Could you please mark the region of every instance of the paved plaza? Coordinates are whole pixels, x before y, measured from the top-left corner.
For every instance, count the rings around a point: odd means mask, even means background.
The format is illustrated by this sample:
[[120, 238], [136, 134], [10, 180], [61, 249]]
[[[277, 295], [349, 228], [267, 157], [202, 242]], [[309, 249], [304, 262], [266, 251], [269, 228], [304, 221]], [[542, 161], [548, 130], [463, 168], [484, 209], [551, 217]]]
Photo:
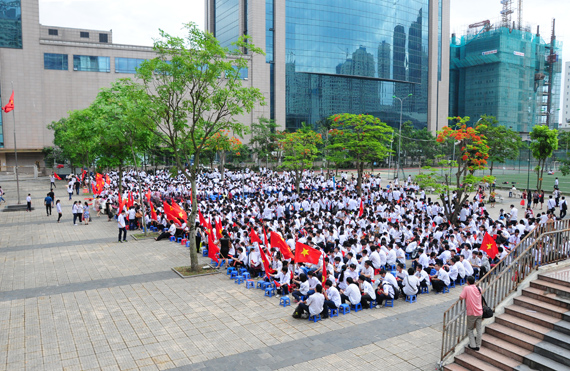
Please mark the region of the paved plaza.
[[[366, 310], [314, 323], [291, 318], [294, 307], [280, 307], [278, 299], [264, 297], [262, 291], [235, 284], [224, 273], [181, 280], [170, 268], [189, 264], [189, 253], [185, 247], [172, 242], [147, 240], [117, 244], [117, 222], [107, 222], [106, 216], [95, 218], [88, 226], [72, 224], [71, 205], [62, 180], [57, 183], [56, 198], [62, 201], [64, 217], [58, 225], [56, 213], [47, 218], [42, 200], [49, 189], [49, 178], [22, 180], [21, 195], [32, 194], [35, 212], [0, 213], [0, 370], [159, 370], [169, 369], [192, 370], [319, 370], [346, 369], [367, 370], [378, 367], [390, 370], [433, 370], [440, 354], [442, 313], [459, 297], [459, 287], [444, 295], [420, 295], [417, 303], [411, 304], [399, 300], [394, 307]], [[0, 181], [10, 204], [16, 199], [16, 182], [4, 176]], [[83, 201], [84, 195], [72, 198]], [[210, 260], [200, 257], [202, 264]]]

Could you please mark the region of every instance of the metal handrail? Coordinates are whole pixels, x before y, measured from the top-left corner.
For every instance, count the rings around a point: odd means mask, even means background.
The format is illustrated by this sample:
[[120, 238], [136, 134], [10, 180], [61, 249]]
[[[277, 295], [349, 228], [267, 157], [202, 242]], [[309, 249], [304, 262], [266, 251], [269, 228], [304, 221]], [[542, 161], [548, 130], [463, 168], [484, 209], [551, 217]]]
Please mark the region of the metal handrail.
[[[488, 306], [494, 309], [506, 298], [517, 289], [521, 282], [534, 270], [543, 264], [549, 264], [570, 258], [570, 220], [563, 220], [537, 227], [527, 234], [514, 249], [484, 276], [478, 282], [485, 297]], [[443, 319], [442, 344], [440, 365], [454, 352], [457, 345], [467, 337], [465, 300], [457, 300], [449, 309], [444, 312]]]

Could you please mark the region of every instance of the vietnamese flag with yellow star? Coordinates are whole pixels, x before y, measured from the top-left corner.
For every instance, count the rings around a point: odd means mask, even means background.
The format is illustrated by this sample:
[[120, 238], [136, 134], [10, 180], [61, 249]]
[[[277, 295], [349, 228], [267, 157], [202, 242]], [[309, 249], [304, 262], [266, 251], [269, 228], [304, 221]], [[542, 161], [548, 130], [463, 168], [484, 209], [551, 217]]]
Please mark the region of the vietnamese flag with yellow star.
[[481, 246], [481, 251], [485, 252], [489, 258], [494, 259], [495, 257], [498, 253], [498, 248], [496, 243], [490, 235], [486, 232], [483, 239]]
[[309, 246], [299, 242], [297, 242], [295, 252], [295, 262], [299, 263], [301, 262], [305, 262], [313, 264], [318, 264], [319, 260], [321, 256], [321, 252]]

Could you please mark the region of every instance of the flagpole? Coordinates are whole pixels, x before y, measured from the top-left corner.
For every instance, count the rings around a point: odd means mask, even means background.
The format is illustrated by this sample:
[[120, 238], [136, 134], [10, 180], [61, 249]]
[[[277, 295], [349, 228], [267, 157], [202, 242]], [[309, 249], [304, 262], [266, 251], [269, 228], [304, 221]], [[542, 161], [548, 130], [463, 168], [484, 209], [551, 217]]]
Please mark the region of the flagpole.
[[[19, 181], [18, 162], [17, 151], [16, 130], [15, 118], [15, 114], [14, 109], [12, 109], [13, 117], [14, 128], [13, 132], [14, 138], [14, 143], [15, 163], [15, 170], [17, 185], [17, 194], [18, 200], [17, 205], [21, 204], [20, 192]], [[13, 85], [13, 81], [11, 81], [12, 91], [14, 91]]]

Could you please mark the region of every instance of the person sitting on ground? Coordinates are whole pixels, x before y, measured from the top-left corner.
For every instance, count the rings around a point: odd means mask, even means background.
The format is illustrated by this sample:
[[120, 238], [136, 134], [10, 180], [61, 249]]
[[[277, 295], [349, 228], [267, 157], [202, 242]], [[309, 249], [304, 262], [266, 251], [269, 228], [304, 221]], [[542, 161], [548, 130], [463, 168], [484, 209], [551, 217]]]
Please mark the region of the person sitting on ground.
[[320, 315], [323, 311], [325, 297], [322, 293], [322, 287], [320, 284], [315, 287], [315, 293], [306, 300], [302, 301], [297, 307], [293, 315], [294, 318], [301, 318], [306, 319], [310, 316]]

